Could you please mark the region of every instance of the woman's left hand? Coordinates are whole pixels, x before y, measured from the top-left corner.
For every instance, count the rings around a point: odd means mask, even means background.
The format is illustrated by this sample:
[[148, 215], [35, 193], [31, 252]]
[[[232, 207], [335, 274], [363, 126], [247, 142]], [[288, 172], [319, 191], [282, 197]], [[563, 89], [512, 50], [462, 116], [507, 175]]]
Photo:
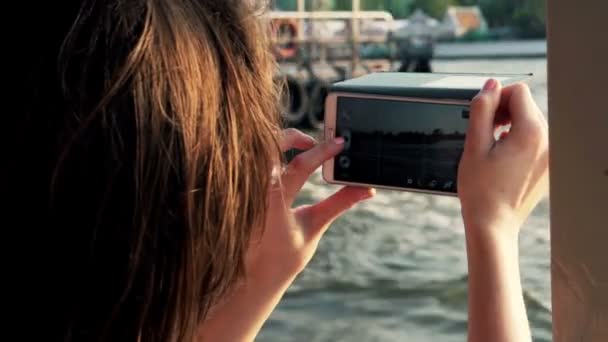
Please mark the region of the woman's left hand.
[[280, 148], [284, 151], [294, 148], [306, 151], [295, 157], [273, 184], [267, 197], [269, 206], [264, 229], [255, 233], [246, 256], [246, 272], [244, 281], [236, 286], [229, 295], [221, 300], [200, 327], [199, 341], [253, 341], [289, 286], [312, 258], [321, 237], [333, 220], [357, 203], [374, 195], [372, 188], [345, 187], [329, 197], [314, 205], [291, 208], [296, 196], [311, 174], [325, 161], [335, 156], [342, 150], [344, 141], [340, 138], [317, 145], [314, 139], [294, 129], [288, 129], [283, 132]]
[[264, 230], [258, 238], [254, 238], [248, 255], [247, 270], [248, 276], [270, 278], [276, 280], [286, 280], [294, 277], [303, 270], [313, 256], [321, 237], [335, 219], [359, 202], [372, 197], [375, 191], [370, 188], [346, 186], [329, 197], [313, 205], [307, 205], [292, 209], [292, 205], [297, 195], [311, 174], [327, 160], [334, 157], [343, 149], [344, 141], [341, 137], [317, 145], [313, 138], [295, 129], [288, 129], [282, 132], [281, 147], [283, 152], [295, 148], [306, 151], [298, 155], [289, 163], [270, 190], [269, 197], [269, 209]]

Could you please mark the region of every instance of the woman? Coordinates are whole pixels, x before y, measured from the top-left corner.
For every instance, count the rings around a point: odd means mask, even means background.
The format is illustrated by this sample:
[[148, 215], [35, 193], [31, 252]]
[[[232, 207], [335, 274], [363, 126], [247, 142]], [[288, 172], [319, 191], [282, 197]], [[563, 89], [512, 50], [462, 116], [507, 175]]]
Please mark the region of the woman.
[[[278, 93], [273, 82], [274, 69], [262, 8], [246, 0], [163, 0], [101, 1], [87, 0], [75, 5], [51, 4], [59, 14], [51, 16], [43, 8], [27, 9], [42, 16], [30, 22], [34, 33], [20, 32], [13, 66], [22, 73], [11, 83], [23, 98], [15, 119], [17, 150], [11, 181], [20, 189], [6, 192], [16, 206], [12, 213], [32, 251], [22, 258], [43, 290], [28, 292], [45, 327], [36, 330], [47, 340], [204, 341], [252, 341], [290, 284], [311, 258], [321, 237], [335, 218], [360, 201], [373, 197], [372, 189], [347, 187], [316, 204], [291, 210], [292, 202], [312, 171], [341, 151], [343, 139], [319, 143], [297, 130], [281, 131], [277, 112]], [[517, 239], [519, 228], [545, 190], [547, 169], [547, 135], [544, 120], [525, 86], [518, 85], [502, 89], [496, 81], [489, 81], [473, 102], [470, 125], [459, 175], [459, 191], [466, 230], [470, 277], [470, 340], [519, 341], [530, 339], [519, 281]], [[305, 150], [280, 173], [281, 152], [295, 147]], [[495, 124], [511, 121], [511, 132], [497, 143], [493, 135]]]

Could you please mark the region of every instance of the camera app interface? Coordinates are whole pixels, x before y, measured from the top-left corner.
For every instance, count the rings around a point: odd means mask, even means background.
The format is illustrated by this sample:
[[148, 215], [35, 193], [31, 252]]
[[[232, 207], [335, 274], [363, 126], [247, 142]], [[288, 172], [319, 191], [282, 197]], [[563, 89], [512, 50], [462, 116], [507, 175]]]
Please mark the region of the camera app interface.
[[390, 100], [366, 99], [350, 97], [337, 97], [337, 112], [336, 135], [346, 138], [343, 152], [334, 159], [334, 179], [341, 181], [363, 183], [375, 185], [401, 187], [448, 192], [456, 192], [457, 186], [456, 182], [458, 166], [463, 149], [468, 120], [468, 107], [463, 105], [418, 103]]

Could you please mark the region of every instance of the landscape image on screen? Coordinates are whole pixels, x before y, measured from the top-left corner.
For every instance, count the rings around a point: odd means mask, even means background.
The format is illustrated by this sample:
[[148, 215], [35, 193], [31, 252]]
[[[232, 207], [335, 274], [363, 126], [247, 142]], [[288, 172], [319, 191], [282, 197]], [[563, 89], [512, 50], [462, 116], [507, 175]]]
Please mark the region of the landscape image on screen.
[[344, 150], [335, 158], [334, 169], [334, 178], [339, 181], [362, 183], [384, 186], [404, 187], [440, 191], [455, 192], [458, 166], [463, 149], [466, 129], [468, 122], [468, 107], [463, 105], [439, 104], [358, 98], [352, 97], [338, 97], [336, 130], [337, 136], [343, 136], [346, 140]]

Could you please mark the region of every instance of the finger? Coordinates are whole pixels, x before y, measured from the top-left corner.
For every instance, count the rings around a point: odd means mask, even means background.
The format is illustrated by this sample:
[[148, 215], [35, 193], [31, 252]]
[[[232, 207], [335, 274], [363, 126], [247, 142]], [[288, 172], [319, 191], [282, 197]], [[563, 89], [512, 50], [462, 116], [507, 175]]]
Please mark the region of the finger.
[[505, 125], [511, 123], [510, 105], [511, 99], [514, 93], [522, 90], [518, 89], [526, 86], [521, 83], [516, 83], [502, 88], [501, 93], [500, 102], [496, 114], [495, 123], [498, 125]]
[[294, 198], [309, 177], [322, 163], [338, 154], [342, 149], [344, 144], [344, 140], [341, 136], [333, 140], [320, 144], [296, 156], [288, 165], [286, 170], [282, 176], [281, 180], [285, 197], [290, 200]]
[[520, 86], [520, 84], [512, 84], [514, 85], [509, 85], [503, 88], [502, 87], [499, 106], [497, 110], [497, 120], [499, 116], [503, 118], [508, 117], [510, 120], [509, 107], [509, 103], [514, 90], [516, 88]]
[[524, 84], [517, 84], [512, 86], [509, 97], [508, 105], [508, 109], [511, 119], [510, 137], [524, 144], [528, 142], [530, 138], [535, 138], [542, 130], [546, 128], [546, 123], [544, 123], [544, 117], [541, 118], [542, 114], [533, 99], [528, 86]]
[[501, 93], [499, 105], [496, 111], [495, 115], [494, 124], [495, 128], [502, 126], [510, 125], [511, 121], [511, 117], [509, 111], [509, 103], [514, 87], [512, 84], [501, 89]]
[[494, 79], [490, 79], [486, 83], [478, 95], [473, 99], [471, 103], [469, 125], [465, 142], [465, 153], [472, 153], [476, 155], [488, 153], [494, 143], [494, 130], [495, 114], [498, 108], [500, 100], [501, 88], [500, 83]]
[[289, 128], [282, 131], [282, 135], [280, 143], [281, 152], [285, 152], [291, 149], [295, 149], [306, 150], [312, 148], [316, 143], [314, 139], [310, 136], [298, 130], [293, 128]]
[[357, 203], [370, 198], [374, 196], [375, 192], [374, 188], [346, 186], [322, 201], [301, 211], [301, 215], [306, 216], [300, 218], [300, 222], [305, 222], [308, 236], [313, 237], [318, 236], [323, 234], [334, 220]]
[[[530, 121], [531, 125], [527, 125], [524, 131], [531, 129], [534, 130], [540, 125], [540, 131], [548, 131], [548, 124], [546, 118], [534, 100], [528, 86], [524, 84], [519, 83], [502, 88], [501, 99], [495, 122], [497, 128], [501, 126], [512, 125], [511, 112], [516, 116], [522, 111], [526, 114], [530, 114], [535, 111], [539, 119], [537, 121], [531, 116]], [[514, 111], [517, 107], [521, 108], [518, 112]], [[530, 136], [530, 132], [522, 134]], [[517, 138], [524, 138], [526, 137], [521, 135]], [[504, 135], [501, 139], [505, 139]]]
[[[501, 102], [499, 106], [499, 110], [506, 113], [511, 120], [516, 119], [520, 119], [527, 114], [534, 112], [538, 113], [540, 110], [533, 98], [529, 86], [523, 83], [517, 83], [504, 88], [501, 95]], [[517, 110], [515, 109], [526, 109], [525, 111]]]

